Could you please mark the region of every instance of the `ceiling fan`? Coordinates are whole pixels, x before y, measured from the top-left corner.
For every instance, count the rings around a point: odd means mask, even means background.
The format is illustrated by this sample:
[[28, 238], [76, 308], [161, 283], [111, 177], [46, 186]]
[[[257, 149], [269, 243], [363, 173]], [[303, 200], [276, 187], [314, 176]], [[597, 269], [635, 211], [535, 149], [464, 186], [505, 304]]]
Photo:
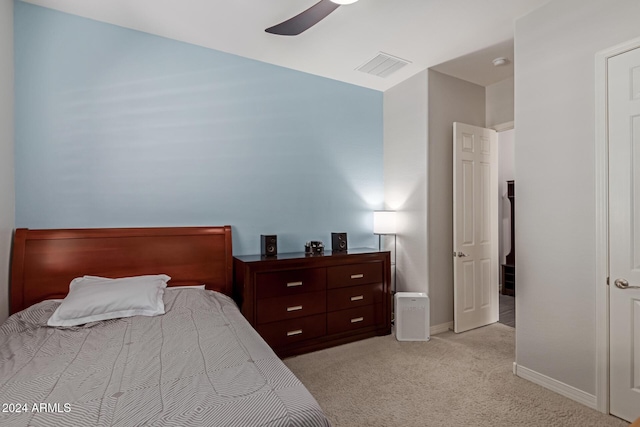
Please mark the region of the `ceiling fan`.
[[266, 29], [265, 31], [272, 34], [292, 36], [300, 34], [319, 22], [340, 6], [353, 3], [359, 0], [320, 0], [319, 2], [297, 15], [281, 23]]

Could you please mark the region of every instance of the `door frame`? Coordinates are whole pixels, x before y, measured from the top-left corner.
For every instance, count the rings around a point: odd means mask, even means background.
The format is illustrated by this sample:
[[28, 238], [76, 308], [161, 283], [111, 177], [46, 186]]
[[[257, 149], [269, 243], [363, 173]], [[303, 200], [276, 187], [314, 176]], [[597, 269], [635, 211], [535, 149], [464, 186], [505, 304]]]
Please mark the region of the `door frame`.
[[595, 165], [596, 225], [596, 263], [595, 267], [596, 305], [596, 410], [609, 414], [610, 404], [609, 361], [609, 286], [607, 282], [609, 275], [609, 223], [608, 182], [609, 162], [608, 151], [609, 147], [608, 134], [608, 71], [607, 66], [609, 58], [640, 47], [640, 38], [636, 38], [604, 50], [597, 53], [595, 57], [595, 158]]

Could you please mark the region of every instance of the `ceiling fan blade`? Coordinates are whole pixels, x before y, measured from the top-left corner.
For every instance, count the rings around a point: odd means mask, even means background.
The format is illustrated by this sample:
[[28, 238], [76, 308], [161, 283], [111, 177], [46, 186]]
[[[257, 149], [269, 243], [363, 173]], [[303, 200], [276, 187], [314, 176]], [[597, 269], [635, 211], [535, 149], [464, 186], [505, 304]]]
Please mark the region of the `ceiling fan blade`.
[[319, 22], [340, 6], [330, 0], [322, 0], [301, 13], [281, 23], [266, 29], [265, 31], [272, 34], [292, 36], [297, 35], [303, 32]]

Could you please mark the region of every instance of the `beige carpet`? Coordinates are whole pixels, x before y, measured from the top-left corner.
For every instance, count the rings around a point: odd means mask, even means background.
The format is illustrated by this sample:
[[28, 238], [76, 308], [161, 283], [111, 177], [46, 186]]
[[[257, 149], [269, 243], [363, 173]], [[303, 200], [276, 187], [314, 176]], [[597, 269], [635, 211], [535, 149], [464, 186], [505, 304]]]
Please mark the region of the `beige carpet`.
[[288, 359], [284, 361], [315, 397], [335, 427], [357, 427], [470, 426], [629, 426], [626, 422], [603, 414], [513, 375], [512, 370], [515, 348], [514, 329], [501, 324], [496, 324], [461, 334], [449, 332], [433, 336], [430, 342], [397, 342], [393, 335], [373, 338]]

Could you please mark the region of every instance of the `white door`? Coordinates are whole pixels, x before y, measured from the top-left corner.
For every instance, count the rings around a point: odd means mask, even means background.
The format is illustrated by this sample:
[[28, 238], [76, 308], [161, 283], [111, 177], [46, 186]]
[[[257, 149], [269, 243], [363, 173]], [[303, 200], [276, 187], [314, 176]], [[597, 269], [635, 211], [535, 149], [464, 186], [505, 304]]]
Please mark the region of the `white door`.
[[608, 59], [608, 89], [609, 167], [610, 275], [610, 414], [632, 421], [640, 416], [640, 287], [640, 210], [640, 48]]
[[453, 220], [454, 238], [454, 332], [457, 333], [497, 322], [499, 310], [498, 299], [498, 222], [498, 158], [497, 133], [492, 130], [454, 122], [454, 141], [453, 190], [454, 216]]

